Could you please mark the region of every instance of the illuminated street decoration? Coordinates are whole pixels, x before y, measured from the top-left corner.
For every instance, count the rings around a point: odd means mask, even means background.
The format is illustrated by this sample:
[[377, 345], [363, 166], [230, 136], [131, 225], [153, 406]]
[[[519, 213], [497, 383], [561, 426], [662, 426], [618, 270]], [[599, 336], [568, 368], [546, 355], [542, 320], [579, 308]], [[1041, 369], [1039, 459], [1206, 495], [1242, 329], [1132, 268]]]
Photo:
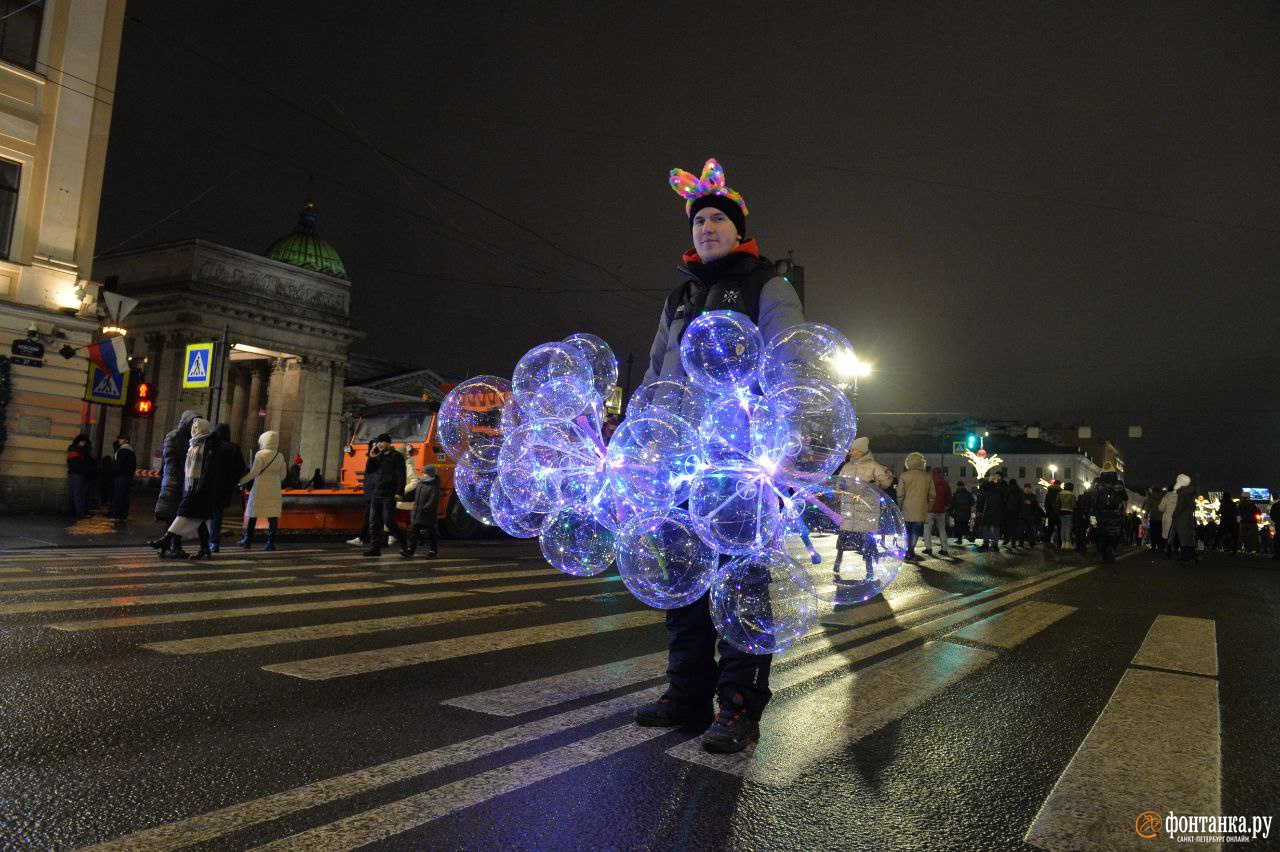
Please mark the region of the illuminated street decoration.
[[[687, 605], [710, 590], [712, 617], [725, 639], [748, 653], [780, 653], [815, 625], [820, 602], [852, 602], [874, 596], [894, 579], [905, 552], [905, 530], [897, 506], [874, 485], [833, 477], [857, 433], [854, 407], [837, 385], [847, 372], [853, 348], [838, 330], [814, 322], [788, 328], [766, 343], [744, 314], [712, 310], [691, 321], [680, 343], [684, 376], [662, 378], [636, 390], [625, 419], [607, 443], [602, 434], [604, 401], [617, 379], [617, 362], [604, 340], [584, 333], [533, 348], [518, 362], [511, 381], [484, 375], [458, 385], [443, 401], [438, 430], [446, 452], [457, 462], [455, 493], [471, 515], [518, 538], [539, 538], [544, 558], [559, 570], [579, 577], [600, 574], [616, 561], [625, 586], [645, 604], [666, 609]], [[841, 559], [850, 550], [862, 555], [859, 564]]]
[[978, 479], [984, 479], [989, 471], [1003, 464], [1003, 459], [997, 455], [988, 455], [985, 449], [980, 449], [976, 452], [967, 448], [961, 455], [974, 467]]

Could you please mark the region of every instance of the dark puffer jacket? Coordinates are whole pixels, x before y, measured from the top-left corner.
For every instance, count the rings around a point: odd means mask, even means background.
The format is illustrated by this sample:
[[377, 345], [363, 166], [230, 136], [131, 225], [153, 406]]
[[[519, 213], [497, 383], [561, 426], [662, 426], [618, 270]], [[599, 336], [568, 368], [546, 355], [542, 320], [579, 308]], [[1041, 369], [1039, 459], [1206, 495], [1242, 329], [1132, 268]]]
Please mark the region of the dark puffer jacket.
[[[695, 251], [686, 252], [681, 270], [688, 280], [667, 298], [652, 346], [643, 384], [662, 376], [683, 376], [684, 370], [680, 358], [680, 343], [685, 327], [691, 320], [705, 311], [732, 310], [747, 314], [757, 326], [766, 344], [783, 329], [804, 322], [802, 307], [794, 287], [776, 271], [773, 263], [758, 255], [755, 241], [748, 239], [727, 256], [708, 264], [701, 263]], [[753, 286], [759, 288], [758, 300], [753, 298]], [[753, 312], [751, 302], [759, 301]]]
[[155, 506], [155, 517], [160, 520], [171, 520], [177, 516], [178, 507], [183, 495], [184, 483], [184, 468], [187, 450], [189, 445], [191, 424], [198, 416], [195, 411], [186, 410], [182, 414], [175, 429], [165, 435], [162, 446], [162, 472], [159, 492]]
[[1093, 497], [1092, 513], [1097, 517], [1099, 534], [1109, 538], [1120, 538], [1128, 500], [1127, 490], [1114, 471], [1103, 471], [1092, 487]]
[[1008, 496], [1007, 487], [1003, 481], [999, 482], [989, 480], [980, 485], [977, 501], [977, 510], [981, 517], [980, 523], [985, 526], [999, 528], [1004, 526]]

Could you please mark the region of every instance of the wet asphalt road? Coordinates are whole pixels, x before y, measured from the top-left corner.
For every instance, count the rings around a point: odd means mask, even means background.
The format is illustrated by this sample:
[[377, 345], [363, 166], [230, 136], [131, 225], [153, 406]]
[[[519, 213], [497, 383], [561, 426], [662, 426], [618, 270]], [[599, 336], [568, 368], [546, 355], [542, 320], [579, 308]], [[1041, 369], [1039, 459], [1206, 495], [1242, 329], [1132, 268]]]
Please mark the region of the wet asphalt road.
[[[167, 848], [606, 849], [830, 849], [1214, 848], [1211, 843], [1139, 838], [1134, 820], [1144, 810], [1280, 817], [1280, 563], [1215, 556], [1196, 568], [1135, 552], [1108, 566], [1075, 554], [964, 555], [905, 568], [883, 601], [826, 615], [824, 630], [774, 662], [774, 695], [759, 748], [738, 759], [703, 756], [691, 741], [697, 731], [637, 729], [626, 710], [661, 687], [661, 616], [628, 596], [614, 574], [581, 580], [554, 573], [527, 542], [445, 543], [440, 561], [364, 560], [349, 546], [300, 544], [272, 554], [227, 550], [212, 562], [171, 564], [129, 548], [0, 554], [0, 830], [5, 848], [73, 848], [119, 839], [119, 848]], [[1226, 848], [1280, 848], [1277, 825], [1268, 834]]]

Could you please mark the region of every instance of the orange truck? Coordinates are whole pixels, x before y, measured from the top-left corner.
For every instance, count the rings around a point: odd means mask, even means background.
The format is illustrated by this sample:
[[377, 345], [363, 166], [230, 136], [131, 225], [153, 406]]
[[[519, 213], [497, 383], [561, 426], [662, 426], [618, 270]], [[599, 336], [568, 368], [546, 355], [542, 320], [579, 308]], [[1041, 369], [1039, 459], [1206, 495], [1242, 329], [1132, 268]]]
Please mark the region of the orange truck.
[[[454, 463], [446, 455], [437, 438], [438, 401], [384, 403], [367, 408], [361, 414], [350, 442], [344, 449], [338, 487], [329, 489], [284, 489], [283, 494], [283, 513], [278, 523], [282, 531], [317, 534], [356, 534], [362, 527], [366, 505], [363, 493], [363, 481], [369, 445], [373, 438], [383, 433], [389, 434], [396, 449], [405, 454], [413, 471], [419, 472], [424, 464], [435, 464], [441, 481], [439, 524], [442, 532], [451, 538], [464, 539], [474, 536], [482, 525], [466, 511], [454, 493]], [[397, 519], [403, 524], [407, 523], [411, 503], [401, 503]]]

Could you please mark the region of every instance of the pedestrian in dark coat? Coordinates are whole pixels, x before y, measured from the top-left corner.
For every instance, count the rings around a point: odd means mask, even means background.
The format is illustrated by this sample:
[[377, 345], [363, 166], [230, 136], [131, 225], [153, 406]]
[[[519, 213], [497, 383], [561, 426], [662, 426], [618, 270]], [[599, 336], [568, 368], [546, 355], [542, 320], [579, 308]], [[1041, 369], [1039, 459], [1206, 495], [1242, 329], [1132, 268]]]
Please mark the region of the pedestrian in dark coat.
[[1022, 489], [1017, 480], [1011, 478], [1008, 482], [1006, 489], [1005, 524], [1002, 530], [1002, 540], [1007, 546], [1012, 546], [1020, 530], [1020, 525], [1022, 494]]
[[[150, 544], [158, 549], [160, 558], [209, 558], [210, 554], [207, 522], [212, 516], [218, 488], [215, 461], [217, 453], [218, 439], [212, 430], [212, 424], [207, 420], [198, 417], [192, 420], [187, 452], [183, 468], [184, 491], [176, 509], [177, 514], [162, 538]], [[199, 553], [189, 556], [182, 548], [182, 539], [198, 533], [200, 544]]]
[[1147, 492], [1142, 511], [1147, 516], [1148, 532], [1148, 544], [1153, 551], [1163, 549], [1163, 532], [1162, 517], [1159, 507], [1161, 499], [1160, 491], [1152, 484]]
[[371, 462], [366, 474], [366, 481], [372, 479], [369, 528], [370, 547], [363, 552], [365, 556], [375, 557], [381, 555], [381, 549], [388, 533], [394, 536], [399, 544], [402, 555], [408, 552], [408, 541], [405, 533], [395, 519], [396, 503], [404, 499], [406, 479], [405, 458], [393, 445], [389, 433], [375, 437], [374, 446], [370, 451]]
[[974, 494], [960, 481], [958, 483], [951, 502], [950, 512], [954, 522], [953, 526], [958, 544], [963, 544], [966, 537], [973, 542], [973, 537], [970, 530], [971, 518], [975, 502]]
[[1083, 554], [1087, 552], [1087, 547], [1092, 534], [1091, 519], [1095, 494], [1092, 488], [1083, 491], [1077, 498], [1074, 527], [1077, 549]]
[[346, 542], [351, 545], [369, 545], [371, 541], [369, 529], [372, 512], [372, 496], [376, 483], [376, 477], [379, 467], [375, 459], [375, 441], [370, 441], [367, 450], [366, 463], [362, 480], [362, 494], [364, 501], [364, 507], [362, 525], [360, 530], [356, 537]]
[[1190, 561], [1199, 562], [1196, 546], [1196, 527], [1194, 515], [1195, 507], [1195, 493], [1189, 476], [1181, 473], [1175, 481], [1175, 489], [1177, 497], [1172, 519], [1170, 541], [1176, 540], [1180, 548], [1182, 561]]
[[87, 506], [91, 475], [94, 470], [94, 465], [89, 435], [81, 433], [75, 437], [67, 449], [66, 458], [67, 480], [67, 491], [64, 503], [65, 514], [73, 518], [82, 518], [88, 515]]
[[983, 532], [984, 541], [979, 551], [998, 551], [1000, 543], [1002, 529], [1005, 525], [1006, 507], [1008, 500], [1008, 492], [999, 471], [993, 471], [979, 489], [977, 500], [977, 513]]
[[1042, 513], [1040, 505], [1031, 485], [1027, 484], [1023, 488], [1019, 501], [1019, 506], [1017, 542], [1020, 546], [1033, 547], [1038, 539], [1038, 535]]
[[1052, 545], [1056, 544], [1059, 548], [1061, 544], [1060, 531], [1060, 517], [1059, 498], [1061, 491], [1061, 486], [1059, 482], [1054, 480], [1047, 489], [1044, 502], [1044, 512], [1047, 519], [1047, 528], [1045, 534], [1045, 541]]
[[1128, 501], [1128, 493], [1111, 463], [1107, 462], [1092, 489], [1093, 495], [1092, 513], [1097, 519], [1097, 535], [1101, 554], [1105, 563], [1114, 561], [1114, 554], [1123, 534], [1123, 523]]
[[214, 461], [217, 483], [212, 516], [209, 524], [210, 550], [217, 553], [220, 549], [220, 540], [224, 511], [229, 508], [237, 492], [239, 479], [248, 471], [241, 448], [230, 440], [231, 436], [230, 426], [226, 423], [215, 426], [214, 433], [218, 440]]
[[112, 471], [113, 491], [108, 517], [122, 521], [127, 520], [129, 509], [132, 486], [137, 466], [136, 454], [127, 435], [122, 435], [118, 438]]
[[1273, 559], [1280, 559], [1280, 500], [1273, 502], [1270, 508], [1269, 513], [1272, 523], [1273, 532], [1275, 536], [1273, 540]]
[[162, 444], [162, 467], [160, 488], [155, 507], [155, 518], [167, 525], [176, 517], [184, 489], [183, 481], [185, 461], [191, 433], [191, 424], [198, 417], [197, 412], [187, 409], [182, 414], [175, 429], [165, 435]]
[[437, 535], [437, 522], [440, 497], [440, 483], [435, 465], [428, 464], [422, 467], [422, 474], [415, 489], [414, 506], [411, 517], [411, 539], [407, 551], [409, 556], [413, 556], [423, 537], [427, 539], [428, 547], [426, 558], [431, 559], [436, 557], [438, 548]]
[[1233, 554], [1237, 552], [1240, 541], [1240, 514], [1238, 505], [1229, 492], [1223, 492], [1219, 502], [1219, 528], [1216, 542], [1223, 551]]

